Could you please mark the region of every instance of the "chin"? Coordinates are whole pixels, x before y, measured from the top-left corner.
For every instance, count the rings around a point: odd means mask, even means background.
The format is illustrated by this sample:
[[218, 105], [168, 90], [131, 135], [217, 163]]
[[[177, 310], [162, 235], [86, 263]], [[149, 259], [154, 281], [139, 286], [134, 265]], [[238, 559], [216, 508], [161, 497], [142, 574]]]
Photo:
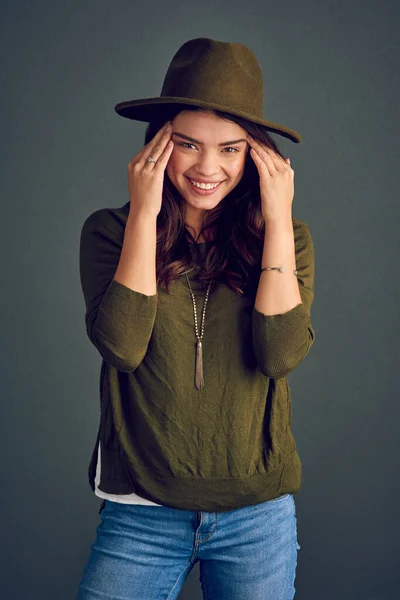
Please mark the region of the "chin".
[[186, 203], [194, 208], [207, 210], [211, 210], [217, 206], [223, 199], [223, 197], [213, 198], [214, 199], [208, 198], [200, 198], [197, 200], [183, 196]]

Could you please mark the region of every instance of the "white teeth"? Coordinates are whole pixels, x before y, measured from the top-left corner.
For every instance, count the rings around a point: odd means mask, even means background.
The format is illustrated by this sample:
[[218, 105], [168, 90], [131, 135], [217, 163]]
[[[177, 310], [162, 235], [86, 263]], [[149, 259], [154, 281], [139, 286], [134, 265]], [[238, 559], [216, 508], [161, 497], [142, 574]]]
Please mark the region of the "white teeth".
[[190, 179], [190, 180], [192, 183], [192, 184], [201, 189], [205, 189], [210, 190], [208, 189], [213, 189], [219, 185], [219, 182], [215, 184], [209, 184], [199, 183], [194, 181]]

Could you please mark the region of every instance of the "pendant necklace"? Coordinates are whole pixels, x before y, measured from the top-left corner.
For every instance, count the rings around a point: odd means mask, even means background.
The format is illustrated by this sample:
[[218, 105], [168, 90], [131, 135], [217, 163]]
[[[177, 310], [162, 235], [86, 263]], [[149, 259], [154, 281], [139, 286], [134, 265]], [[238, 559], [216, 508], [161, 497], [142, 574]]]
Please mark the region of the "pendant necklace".
[[210, 281], [206, 292], [202, 313], [201, 335], [199, 335], [198, 329], [195, 297], [193, 293], [187, 273], [185, 273], [190, 293], [192, 298], [194, 313], [195, 335], [197, 340], [195, 358], [195, 381], [194, 381], [196, 389], [200, 389], [204, 387], [203, 361], [202, 342], [204, 331], [204, 326], [206, 306], [207, 305], [209, 293], [212, 281]]

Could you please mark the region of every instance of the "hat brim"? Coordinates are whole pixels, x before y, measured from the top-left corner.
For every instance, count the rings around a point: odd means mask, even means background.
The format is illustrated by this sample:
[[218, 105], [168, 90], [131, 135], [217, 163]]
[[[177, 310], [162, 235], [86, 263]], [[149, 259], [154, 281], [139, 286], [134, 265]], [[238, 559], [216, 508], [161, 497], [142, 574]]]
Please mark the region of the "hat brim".
[[246, 119], [252, 122], [265, 126], [269, 131], [287, 138], [296, 143], [300, 143], [302, 138], [298, 132], [285, 126], [271, 121], [265, 120], [259, 117], [242, 111], [223, 106], [217, 103], [211, 103], [189, 98], [183, 98], [163, 96], [163, 97], [146, 98], [128, 101], [124, 101], [116, 104], [114, 108], [118, 115], [126, 118], [145, 122], [149, 122], [159, 115], [159, 107], [162, 106], [166, 107], [178, 104], [197, 106], [203, 108], [208, 108], [223, 111]]

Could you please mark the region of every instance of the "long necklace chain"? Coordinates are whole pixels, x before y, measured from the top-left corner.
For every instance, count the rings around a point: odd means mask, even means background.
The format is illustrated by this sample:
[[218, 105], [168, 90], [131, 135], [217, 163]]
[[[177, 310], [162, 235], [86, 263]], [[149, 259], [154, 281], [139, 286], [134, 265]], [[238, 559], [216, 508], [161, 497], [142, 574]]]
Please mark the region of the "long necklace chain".
[[198, 328], [196, 304], [195, 297], [193, 293], [187, 273], [185, 273], [189, 289], [193, 304], [194, 313], [195, 333], [197, 341], [196, 348], [195, 371], [195, 385], [196, 389], [200, 389], [204, 387], [203, 361], [202, 346], [202, 340], [204, 332], [205, 313], [212, 281], [210, 280], [205, 296], [202, 313], [201, 333], [199, 336]]

